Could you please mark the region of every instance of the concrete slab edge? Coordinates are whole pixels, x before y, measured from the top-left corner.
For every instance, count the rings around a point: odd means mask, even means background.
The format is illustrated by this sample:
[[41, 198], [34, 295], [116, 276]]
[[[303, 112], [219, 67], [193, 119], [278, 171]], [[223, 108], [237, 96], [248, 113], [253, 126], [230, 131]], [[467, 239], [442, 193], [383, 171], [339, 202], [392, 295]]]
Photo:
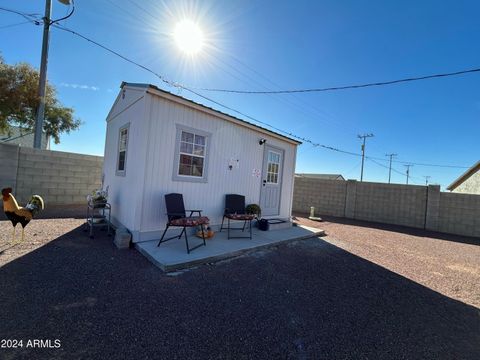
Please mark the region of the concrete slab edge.
[[135, 244], [135, 248], [151, 262], [165, 272], [171, 272], [189, 268], [209, 263], [213, 263], [245, 255], [260, 250], [275, 247], [286, 243], [308, 239], [316, 237], [322, 237], [326, 235], [325, 230], [319, 230], [313, 233], [289, 239], [282, 240], [277, 242], [260, 245], [252, 248], [242, 249], [224, 254], [212, 256], [206, 258], [198, 259], [178, 264], [174, 264], [170, 265], [159, 262], [138, 244]]

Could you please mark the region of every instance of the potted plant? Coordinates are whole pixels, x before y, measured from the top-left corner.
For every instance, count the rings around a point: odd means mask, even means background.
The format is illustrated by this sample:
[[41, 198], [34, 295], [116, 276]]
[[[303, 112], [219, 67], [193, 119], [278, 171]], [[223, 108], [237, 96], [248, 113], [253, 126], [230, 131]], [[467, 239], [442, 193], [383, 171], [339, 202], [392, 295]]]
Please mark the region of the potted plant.
[[96, 207], [105, 207], [106, 204], [108, 199], [108, 191], [103, 190], [101, 189], [97, 189], [99, 190], [94, 190], [92, 193], [87, 196], [87, 201], [91, 204], [92, 204]]
[[245, 207], [246, 214], [254, 214], [257, 219], [261, 217], [261, 209], [259, 205], [257, 204], [250, 204]]

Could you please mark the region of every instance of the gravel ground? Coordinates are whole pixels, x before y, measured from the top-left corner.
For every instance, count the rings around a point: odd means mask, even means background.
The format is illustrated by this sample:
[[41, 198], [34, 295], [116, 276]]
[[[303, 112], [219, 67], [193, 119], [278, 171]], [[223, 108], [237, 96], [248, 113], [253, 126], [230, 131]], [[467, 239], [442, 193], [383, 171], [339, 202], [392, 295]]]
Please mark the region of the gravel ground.
[[296, 216], [298, 223], [323, 229], [327, 235], [324, 240], [349, 252], [375, 263], [445, 295], [480, 308], [480, 239], [437, 233], [411, 228], [329, 217], [325, 217], [323, 222], [310, 221], [305, 216]]
[[[82, 219], [37, 219], [27, 226], [27, 244], [4, 250], [0, 255], [0, 339], [23, 339], [23, 348], [14, 350], [0, 347], [0, 359], [299, 359], [480, 359], [480, 317], [478, 309], [440, 293], [330, 243], [319, 239], [298, 242], [213, 265], [202, 266], [192, 270], [171, 275], [164, 274], [135, 250], [115, 250], [111, 238], [102, 233], [92, 240], [81, 229]], [[61, 347], [57, 349], [42, 349], [27, 347], [27, 340], [61, 340]], [[0, 242], [11, 232], [10, 222], [0, 220]], [[332, 233], [336, 224], [326, 230]], [[351, 230], [353, 239], [359, 235]]]

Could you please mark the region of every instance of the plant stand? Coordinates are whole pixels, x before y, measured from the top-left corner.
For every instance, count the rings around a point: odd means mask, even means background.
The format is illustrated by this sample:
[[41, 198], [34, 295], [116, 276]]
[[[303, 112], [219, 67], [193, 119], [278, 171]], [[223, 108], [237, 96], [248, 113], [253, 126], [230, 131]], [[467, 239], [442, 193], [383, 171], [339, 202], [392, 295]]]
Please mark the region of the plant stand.
[[111, 236], [110, 230], [111, 218], [111, 205], [106, 202], [89, 202], [87, 207], [86, 218], [86, 225], [89, 231], [89, 237], [93, 239], [93, 231], [94, 227], [107, 227], [107, 232], [108, 236]]

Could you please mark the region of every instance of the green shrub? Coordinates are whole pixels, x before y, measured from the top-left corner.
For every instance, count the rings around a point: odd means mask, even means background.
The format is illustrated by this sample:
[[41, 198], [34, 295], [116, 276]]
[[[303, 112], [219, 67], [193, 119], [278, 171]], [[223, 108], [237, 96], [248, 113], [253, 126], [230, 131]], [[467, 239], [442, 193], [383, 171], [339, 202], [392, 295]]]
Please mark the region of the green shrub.
[[261, 217], [261, 209], [259, 205], [257, 204], [250, 204], [246, 206], [246, 213], [248, 214], [252, 214], [257, 216], [255, 217]]

